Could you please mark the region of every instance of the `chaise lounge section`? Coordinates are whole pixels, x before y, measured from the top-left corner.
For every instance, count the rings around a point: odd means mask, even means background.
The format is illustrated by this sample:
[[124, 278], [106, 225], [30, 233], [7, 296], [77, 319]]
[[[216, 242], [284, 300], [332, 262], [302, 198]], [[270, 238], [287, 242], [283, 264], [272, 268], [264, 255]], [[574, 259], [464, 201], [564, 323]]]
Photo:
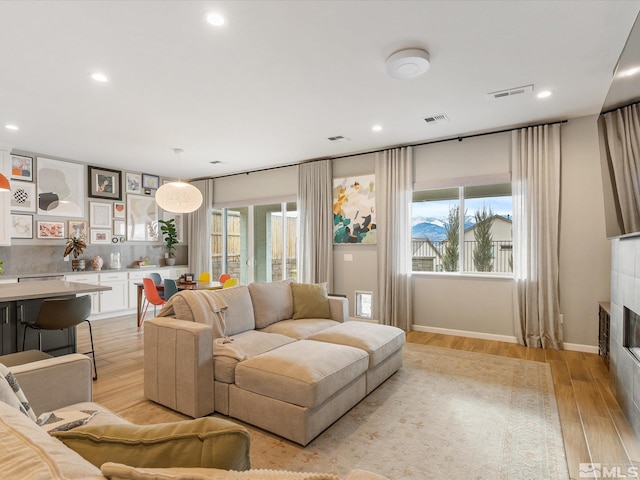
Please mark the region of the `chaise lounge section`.
[[258, 283], [216, 291], [185, 291], [173, 296], [157, 317], [145, 323], [145, 395], [151, 400], [193, 417], [198, 417], [217, 412], [252, 424], [305, 446], [402, 366], [403, 330], [393, 327], [348, 320], [348, 304], [346, 298], [329, 296], [324, 285], [312, 285], [283, 281], [270, 283]]

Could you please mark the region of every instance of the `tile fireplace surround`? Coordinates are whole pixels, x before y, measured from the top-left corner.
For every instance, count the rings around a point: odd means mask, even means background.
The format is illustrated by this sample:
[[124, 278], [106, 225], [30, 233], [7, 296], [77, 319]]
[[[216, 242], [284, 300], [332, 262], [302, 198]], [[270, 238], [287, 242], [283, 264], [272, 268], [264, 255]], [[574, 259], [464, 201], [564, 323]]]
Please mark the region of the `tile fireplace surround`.
[[623, 411], [635, 433], [636, 437], [640, 439], [640, 362], [624, 346], [623, 320], [625, 307], [640, 314], [640, 236], [611, 240], [611, 312], [610, 335], [610, 386]]

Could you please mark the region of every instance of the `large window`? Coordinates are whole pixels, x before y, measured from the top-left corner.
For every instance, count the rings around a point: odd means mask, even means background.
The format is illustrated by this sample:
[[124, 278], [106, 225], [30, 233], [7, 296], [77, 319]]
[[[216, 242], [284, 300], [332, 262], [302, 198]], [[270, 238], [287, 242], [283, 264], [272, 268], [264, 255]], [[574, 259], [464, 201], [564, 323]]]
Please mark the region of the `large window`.
[[211, 240], [212, 270], [213, 278], [217, 278], [222, 273], [229, 273], [244, 285], [254, 281], [267, 282], [296, 277], [297, 255], [296, 244], [298, 217], [295, 202], [254, 206], [232, 207], [213, 210]]
[[483, 272], [512, 273], [512, 208], [511, 185], [507, 184], [472, 186], [420, 191], [413, 192], [412, 215], [412, 267], [414, 272]]

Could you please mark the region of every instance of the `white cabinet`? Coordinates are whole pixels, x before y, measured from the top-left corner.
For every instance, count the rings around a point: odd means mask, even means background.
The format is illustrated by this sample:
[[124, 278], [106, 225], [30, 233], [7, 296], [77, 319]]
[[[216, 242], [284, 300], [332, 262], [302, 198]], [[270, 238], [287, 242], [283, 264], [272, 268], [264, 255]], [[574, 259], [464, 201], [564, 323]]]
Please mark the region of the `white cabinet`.
[[[11, 223], [10, 204], [11, 192], [0, 192], [0, 245], [6, 246], [11, 245]], [[0, 146], [0, 172], [8, 179], [10, 179], [11, 173], [11, 163], [10, 150]]]
[[100, 298], [100, 302], [99, 312], [102, 313], [120, 311], [129, 309], [129, 298], [127, 286], [127, 272], [116, 272], [112, 273], [99, 273], [99, 285], [111, 287], [111, 290], [103, 291], [99, 292]]
[[[93, 274], [90, 273], [86, 274], [81, 274], [65, 275], [65, 281], [75, 283], [81, 283], [97, 285], [99, 284], [99, 278], [98, 274]], [[87, 295], [90, 295], [92, 299], [92, 308], [91, 315], [99, 313], [99, 292], [92, 292]]]

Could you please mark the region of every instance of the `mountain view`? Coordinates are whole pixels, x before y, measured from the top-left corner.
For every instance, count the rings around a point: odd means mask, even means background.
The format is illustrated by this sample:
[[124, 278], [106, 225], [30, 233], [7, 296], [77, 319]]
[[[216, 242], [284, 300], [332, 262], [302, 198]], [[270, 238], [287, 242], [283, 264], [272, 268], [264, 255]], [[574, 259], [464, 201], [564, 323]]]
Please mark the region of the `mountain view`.
[[[426, 238], [433, 242], [438, 242], [446, 240], [445, 223], [443, 219], [432, 217], [414, 217], [412, 220], [412, 238]], [[475, 216], [466, 216], [465, 221], [465, 230], [475, 224]]]

